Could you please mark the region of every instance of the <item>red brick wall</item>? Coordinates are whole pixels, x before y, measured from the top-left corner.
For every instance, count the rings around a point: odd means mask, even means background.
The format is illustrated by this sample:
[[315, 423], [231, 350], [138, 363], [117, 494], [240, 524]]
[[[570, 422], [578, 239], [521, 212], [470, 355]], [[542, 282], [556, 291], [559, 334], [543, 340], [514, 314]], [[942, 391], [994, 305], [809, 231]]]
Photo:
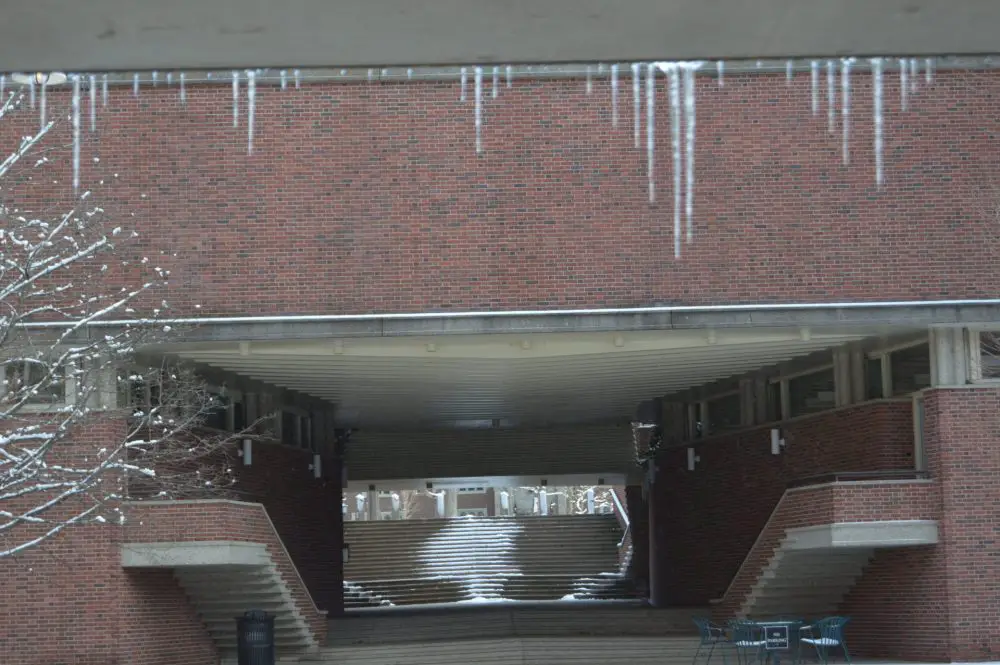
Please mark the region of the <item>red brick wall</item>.
[[[472, 103], [460, 103], [457, 83], [318, 84], [284, 92], [267, 85], [258, 86], [255, 151], [248, 157], [245, 119], [232, 128], [230, 85], [189, 86], [187, 107], [180, 106], [176, 88], [147, 88], [135, 99], [129, 86], [114, 88], [95, 144], [85, 146], [83, 183], [112, 209], [136, 213], [144, 252], [174, 272], [168, 299], [177, 313], [256, 314], [539, 308], [754, 302], [990, 297], [998, 291], [1000, 273], [980, 271], [994, 257], [992, 222], [981, 218], [977, 199], [1000, 165], [1000, 115], [994, 111], [1000, 80], [996, 73], [940, 71], [934, 84], [913, 96], [911, 111], [900, 112], [896, 77], [886, 77], [885, 189], [875, 189], [869, 76], [855, 71], [850, 166], [842, 165], [840, 136], [827, 134], [825, 113], [811, 115], [808, 72], [787, 86], [782, 75], [728, 76], [724, 87], [699, 76], [694, 237], [681, 261], [672, 260], [673, 209], [669, 114], [662, 83], [657, 92], [657, 203], [648, 203], [645, 151], [633, 149], [631, 98], [623, 87], [619, 128], [611, 128], [607, 81], [587, 97], [582, 81], [519, 81], [485, 104], [482, 156], [475, 155]], [[59, 195], [69, 196], [68, 148], [50, 153]], [[63, 125], [49, 143], [68, 147], [68, 130]], [[5, 119], [3, 132], [16, 137], [23, 129]], [[24, 113], [24, 128], [37, 125], [35, 113]], [[38, 177], [27, 192], [42, 196]], [[52, 91], [50, 108], [64, 102]]]
[[336, 614], [343, 610], [342, 546], [343, 542], [341, 475], [331, 456], [323, 460], [324, 479], [315, 479], [311, 470], [312, 452], [282, 445], [254, 444], [251, 466], [247, 467], [238, 462], [234, 468], [237, 476], [235, 489], [242, 500], [262, 503], [318, 607]]
[[913, 468], [912, 406], [909, 402], [879, 401], [813, 415], [779, 424], [787, 444], [781, 456], [770, 453], [770, 425], [704, 439], [694, 446], [700, 459], [694, 472], [688, 472], [686, 447], [664, 451], [657, 460], [657, 472], [651, 492], [653, 520], [651, 537], [654, 541], [656, 579], [654, 592], [660, 604], [702, 606], [723, 594], [791, 480], [823, 473]]

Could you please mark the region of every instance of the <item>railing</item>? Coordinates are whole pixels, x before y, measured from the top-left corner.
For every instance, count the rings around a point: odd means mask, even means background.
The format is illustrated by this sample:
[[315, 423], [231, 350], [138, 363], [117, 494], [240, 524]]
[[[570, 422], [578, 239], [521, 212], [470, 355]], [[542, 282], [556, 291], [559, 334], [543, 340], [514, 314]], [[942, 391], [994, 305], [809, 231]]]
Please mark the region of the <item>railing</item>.
[[617, 513], [624, 522], [624, 529], [622, 537], [618, 544], [618, 548], [622, 548], [624, 545], [630, 533], [630, 521], [628, 513], [622, 504], [615, 489], [613, 487], [610, 493], [615, 505], [615, 509]]
[[788, 489], [835, 482], [846, 482], [892, 480], [917, 480], [926, 479], [930, 477], [928, 472], [909, 469], [898, 469], [896, 470], [859, 471], [834, 472], [798, 478], [791, 481], [786, 485]]

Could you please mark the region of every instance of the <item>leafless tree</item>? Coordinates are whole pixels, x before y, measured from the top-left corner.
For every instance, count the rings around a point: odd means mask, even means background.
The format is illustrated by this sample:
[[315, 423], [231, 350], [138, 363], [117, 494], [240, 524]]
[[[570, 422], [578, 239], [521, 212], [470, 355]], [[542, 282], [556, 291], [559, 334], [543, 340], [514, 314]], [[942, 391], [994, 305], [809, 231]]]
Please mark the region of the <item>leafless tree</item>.
[[[167, 302], [158, 301], [157, 293], [166, 283], [170, 273], [126, 251], [137, 233], [118, 224], [123, 216], [105, 209], [90, 192], [63, 185], [58, 196], [47, 170], [65, 162], [66, 142], [59, 146], [57, 125], [68, 122], [65, 111], [53, 111], [49, 119], [35, 125], [23, 90], [13, 90], [0, 105], [0, 128], [16, 127], [0, 136], [10, 136], [30, 125], [34, 132], [17, 138], [0, 167], [0, 485], [0, 558], [17, 555], [78, 524], [125, 520], [122, 503], [129, 498], [203, 495], [227, 487], [231, 482], [229, 455], [234, 434], [206, 428], [207, 420], [224, 405], [190, 369], [168, 365], [144, 366], [136, 352], [177, 333], [166, 322]], [[76, 102], [74, 153], [79, 156], [79, 97]]]

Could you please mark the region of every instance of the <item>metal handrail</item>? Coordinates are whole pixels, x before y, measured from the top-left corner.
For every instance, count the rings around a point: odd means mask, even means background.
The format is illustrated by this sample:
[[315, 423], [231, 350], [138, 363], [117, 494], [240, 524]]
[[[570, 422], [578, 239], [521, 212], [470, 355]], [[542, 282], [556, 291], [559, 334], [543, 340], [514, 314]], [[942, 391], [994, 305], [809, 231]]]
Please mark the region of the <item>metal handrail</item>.
[[910, 469], [890, 469], [888, 470], [864, 471], [850, 471], [834, 472], [798, 478], [789, 482], [786, 487], [790, 489], [803, 487], [811, 485], [840, 482], [889, 480], [918, 480], [930, 478], [929, 472]]
[[618, 496], [616, 491], [612, 488], [610, 492], [617, 512], [621, 517], [624, 522], [625, 526], [622, 537], [618, 544], [618, 548], [622, 548], [630, 533], [631, 526], [629, 516], [627, 511], [622, 504]]

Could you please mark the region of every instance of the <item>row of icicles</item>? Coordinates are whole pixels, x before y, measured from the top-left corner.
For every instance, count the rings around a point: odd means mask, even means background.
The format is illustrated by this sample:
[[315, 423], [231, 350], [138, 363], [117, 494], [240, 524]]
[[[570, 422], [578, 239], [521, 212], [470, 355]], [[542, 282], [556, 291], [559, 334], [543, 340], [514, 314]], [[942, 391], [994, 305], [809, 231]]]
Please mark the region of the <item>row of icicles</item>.
[[[696, 110], [695, 75], [706, 63], [700, 61], [632, 63], [630, 67], [634, 124], [633, 129], [635, 149], [640, 149], [642, 141], [642, 74], [645, 69], [646, 139], [648, 192], [650, 203], [655, 201], [655, 123], [656, 77], [658, 72], [667, 76], [667, 94], [670, 110], [670, 130], [672, 153], [674, 208], [674, 255], [681, 256], [682, 215], [685, 223], [683, 235], [688, 243], [693, 239], [693, 207]], [[825, 68], [828, 125], [830, 134], [836, 131], [838, 87], [838, 68], [843, 162], [850, 164], [849, 144], [851, 120], [851, 95], [850, 74], [856, 58], [809, 60], [811, 88], [811, 111], [814, 116], [819, 115], [822, 73]], [[869, 58], [872, 73], [875, 170], [876, 185], [880, 189], [884, 183], [883, 150], [883, 70], [892, 61], [898, 62], [902, 111], [908, 110], [909, 96], [917, 91], [921, 68], [917, 58], [877, 58]], [[69, 77], [72, 87], [73, 185], [75, 193], [80, 185], [81, 98], [84, 84], [89, 95], [89, 123], [91, 132], [96, 131], [97, 95], [99, 89], [103, 107], [108, 105], [108, 74], [74, 74]], [[264, 70], [233, 70], [231, 74], [233, 128], [239, 127], [241, 83], [246, 80], [246, 115], [249, 154], [253, 154], [257, 80]], [[467, 101], [470, 68], [473, 77], [475, 142], [476, 153], [482, 153], [482, 121], [485, 67], [477, 66], [459, 69], [460, 101]], [[594, 79], [609, 74], [612, 127], [619, 126], [619, 64], [585, 67], [585, 91], [589, 96], [594, 90]], [[50, 122], [46, 115], [46, 85], [28, 85], [31, 109], [38, 106], [43, 130]], [[292, 83], [297, 90], [302, 84], [301, 70], [280, 70], [278, 80], [281, 91]], [[493, 66], [491, 96], [497, 99], [501, 86], [501, 67]], [[929, 58], [924, 60], [923, 75], [927, 85], [933, 82], [935, 61]], [[186, 75], [182, 72], [177, 76], [181, 104], [187, 102]], [[725, 62], [715, 62], [717, 85], [724, 86]], [[789, 59], [786, 63], [786, 84], [794, 80], [795, 62]], [[503, 72], [506, 88], [513, 87], [513, 68], [507, 65]], [[133, 96], [140, 95], [140, 76], [137, 72], [132, 79]], [[0, 99], [4, 94], [8, 77], [0, 75]], [[166, 85], [174, 85], [174, 73], [167, 73], [164, 78]], [[151, 75], [152, 86], [159, 85], [159, 73], [154, 71]], [[375, 69], [368, 69], [367, 81], [374, 82]], [[413, 69], [407, 69], [407, 79], [413, 79]]]

